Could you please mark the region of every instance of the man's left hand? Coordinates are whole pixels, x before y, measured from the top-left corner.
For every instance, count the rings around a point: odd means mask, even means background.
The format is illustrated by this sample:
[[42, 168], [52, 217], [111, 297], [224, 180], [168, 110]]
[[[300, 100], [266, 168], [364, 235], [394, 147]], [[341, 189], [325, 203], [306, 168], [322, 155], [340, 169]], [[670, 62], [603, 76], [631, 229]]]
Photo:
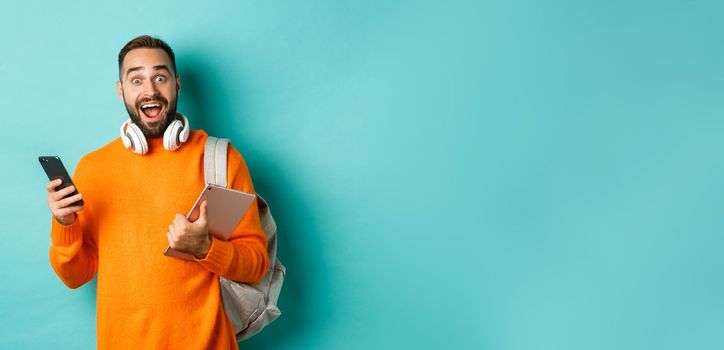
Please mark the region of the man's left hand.
[[212, 241], [208, 231], [207, 214], [207, 204], [204, 200], [200, 207], [200, 213], [199, 217], [196, 221], [191, 222], [184, 216], [180, 214], [176, 214], [175, 218], [169, 228], [167, 235], [169, 246], [175, 250], [193, 255], [199, 259], [205, 257], [211, 246]]

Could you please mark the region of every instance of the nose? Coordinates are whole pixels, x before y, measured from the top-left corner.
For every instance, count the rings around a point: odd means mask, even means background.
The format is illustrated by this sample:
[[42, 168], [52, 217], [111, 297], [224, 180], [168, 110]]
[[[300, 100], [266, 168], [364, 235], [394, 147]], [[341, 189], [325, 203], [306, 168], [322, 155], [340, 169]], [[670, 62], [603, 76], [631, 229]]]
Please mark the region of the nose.
[[150, 80], [145, 83], [144, 82], [143, 90], [143, 94], [145, 95], [154, 96], [158, 94], [159, 90], [153, 80]]

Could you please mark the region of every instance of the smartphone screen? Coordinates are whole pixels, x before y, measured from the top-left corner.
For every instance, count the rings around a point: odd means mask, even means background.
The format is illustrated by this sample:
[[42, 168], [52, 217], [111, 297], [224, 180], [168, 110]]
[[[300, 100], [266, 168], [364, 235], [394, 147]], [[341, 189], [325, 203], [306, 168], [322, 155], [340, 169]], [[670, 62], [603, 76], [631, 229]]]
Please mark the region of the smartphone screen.
[[[50, 181], [60, 178], [62, 182], [56, 189], [56, 191], [74, 184], [62, 162], [58, 156], [40, 156], [38, 159]], [[64, 198], [72, 196], [78, 193], [77, 187], [73, 192], [65, 196]], [[81, 198], [80, 200], [70, 205], [84, 205], [83, 201]]]

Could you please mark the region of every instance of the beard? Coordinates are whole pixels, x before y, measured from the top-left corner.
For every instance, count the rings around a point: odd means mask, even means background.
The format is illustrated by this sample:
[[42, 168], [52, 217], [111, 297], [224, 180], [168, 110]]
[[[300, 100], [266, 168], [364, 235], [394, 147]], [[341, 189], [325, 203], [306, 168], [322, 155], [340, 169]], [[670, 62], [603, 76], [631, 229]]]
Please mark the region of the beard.
[[[142, 132], [146, 138], [154, 138], [162, 136], [169, 125], [176, 119], [178, 92], [175, 98], [169, 103], [164, 97], [159, 94], [153, 96], [141, 98], [136, 101], [135, 106], [129, 104], [124, 95], [124, 104], [131, 120]], [[148, 101], [160, 101], [165, 107], [164, 113], [159, 120], [148, 123], [144, 123], [140, 115], [141, 111], [141, 105]]]

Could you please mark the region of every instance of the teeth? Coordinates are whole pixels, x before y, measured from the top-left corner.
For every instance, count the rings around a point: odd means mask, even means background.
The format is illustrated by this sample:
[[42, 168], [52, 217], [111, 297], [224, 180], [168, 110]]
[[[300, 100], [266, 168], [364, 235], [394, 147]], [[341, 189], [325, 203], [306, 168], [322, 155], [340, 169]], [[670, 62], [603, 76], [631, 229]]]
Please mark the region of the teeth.
[[158, 107], [162, 107], [161, 106], [160, 104], [144, 104], [143, 106], [142, 104], [142, 108]]

